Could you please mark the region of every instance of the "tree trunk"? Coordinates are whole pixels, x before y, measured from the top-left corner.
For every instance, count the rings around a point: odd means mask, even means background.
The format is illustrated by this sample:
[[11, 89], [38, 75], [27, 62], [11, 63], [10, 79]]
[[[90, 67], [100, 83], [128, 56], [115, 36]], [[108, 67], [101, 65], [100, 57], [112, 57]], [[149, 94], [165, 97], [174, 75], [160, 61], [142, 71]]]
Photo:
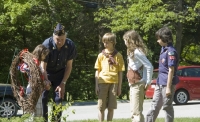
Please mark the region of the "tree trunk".
[[182, 23], [178, 22], [176, 28], [175, 26], [176, 32], [176, 40], [175, 47], [177, 51], [178, 57], [179, 60], [180, 58], [181, 51], [182, 41], [182, 32], [183, 30]]
[[[181, 22], [178, 22], [175, 27], [176, 31], [176, 42], [175, 47], [177, 51], [178, 55], [178, 59], [180, 59], [181, 52], [182, 40], [182, 33], [183, 29], [182, 24]], [[182, 5], [183, 1], [184, 0], [179, 0], [178, 3], [178, 11], [181, 12], [183, 11], [183, 3]]]

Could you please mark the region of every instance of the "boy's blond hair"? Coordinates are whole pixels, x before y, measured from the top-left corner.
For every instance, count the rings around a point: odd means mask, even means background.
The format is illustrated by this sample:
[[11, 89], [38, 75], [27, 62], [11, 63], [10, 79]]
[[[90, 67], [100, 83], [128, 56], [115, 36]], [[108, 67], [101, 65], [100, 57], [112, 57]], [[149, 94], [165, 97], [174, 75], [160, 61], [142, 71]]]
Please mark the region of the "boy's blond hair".
[[107, 41], [110, 42], [112, 42], [114, 47], [116, 44], [116, 35], [113, 33], [105, 33], [102, 39], [102, 41], [103, 43]]

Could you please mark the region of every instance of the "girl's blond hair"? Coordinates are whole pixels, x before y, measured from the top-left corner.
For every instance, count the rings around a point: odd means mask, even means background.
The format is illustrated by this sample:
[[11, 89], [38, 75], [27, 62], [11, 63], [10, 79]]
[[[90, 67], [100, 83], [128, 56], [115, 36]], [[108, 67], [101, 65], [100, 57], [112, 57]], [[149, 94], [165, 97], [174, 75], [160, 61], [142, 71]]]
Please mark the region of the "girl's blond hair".
[[127, 31], [123, 36], [123, 39], [126, 40], [127, 44], [127, 55], [131, 56], [131, 58], [134, 58], [134, 53], [135, 49], [139, 49], [141, 51], [146, 55], [147, 54], [146, 45], [144, 44], [142, 39], [138, 33], [134, 30], [129, 30], [131, 31]]

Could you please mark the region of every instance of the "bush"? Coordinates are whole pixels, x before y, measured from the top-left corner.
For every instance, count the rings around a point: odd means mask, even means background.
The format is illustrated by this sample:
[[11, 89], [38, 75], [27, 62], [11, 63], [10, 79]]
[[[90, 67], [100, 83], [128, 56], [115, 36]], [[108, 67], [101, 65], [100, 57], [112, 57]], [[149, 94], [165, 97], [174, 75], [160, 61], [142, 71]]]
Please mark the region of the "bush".
[[[19, 117], [4, 118], [0, 118], [0, 122], [45, 122], [44, 118], [42, 117], [34, 117], [33, 115], [29, 114], [25, 114]], [[66, 105], [58, 104], [58, 106], [55, 102], [54, 103], [52, 99], [51, 102], [48, 104], [51, 106], [51, 110], [49, 115], [48, 117], [50, 121], [52, 118], [52, 116], [57, 116], [59, 112], [61, 112], [68, 109], [71, 106], [72, 102], [68, 102]], [[67, 117], [69, 116], [67, 113], [66, 115], [61, 117], [62, 118], [56, 118], [59, 120], [61, 119], [62, 121], [63, 122], [67, 122]], [[72, 110], [72, 113], [75, 114], [74, 110]], [[53, 108], [54, 106], [55, 110], [53, 111], [52, 107]]]

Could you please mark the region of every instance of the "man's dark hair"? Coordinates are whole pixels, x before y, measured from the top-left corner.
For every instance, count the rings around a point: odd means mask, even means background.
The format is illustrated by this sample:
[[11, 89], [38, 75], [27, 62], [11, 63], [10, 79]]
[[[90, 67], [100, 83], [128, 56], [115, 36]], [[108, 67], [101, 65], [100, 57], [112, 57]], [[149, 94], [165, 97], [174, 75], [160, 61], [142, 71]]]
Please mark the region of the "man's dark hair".
[[160, 39], [165, 43], [173, 42], [173, 39], [171, 30], [167, 27], [162, 27], [164, 28], [160, 28], [155, 34], [156, 38], [159, 39]]

